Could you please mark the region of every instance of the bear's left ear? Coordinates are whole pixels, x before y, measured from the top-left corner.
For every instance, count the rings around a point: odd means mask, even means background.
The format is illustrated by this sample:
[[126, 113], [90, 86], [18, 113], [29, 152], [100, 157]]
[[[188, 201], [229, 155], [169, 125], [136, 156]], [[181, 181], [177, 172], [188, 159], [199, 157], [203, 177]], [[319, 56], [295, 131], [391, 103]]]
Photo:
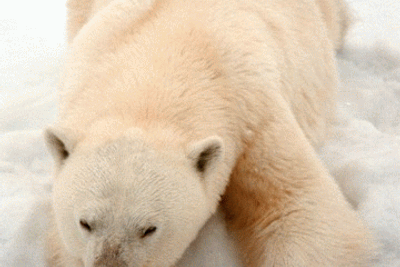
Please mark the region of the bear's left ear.
[[197, 142], [190, 146], [189, 150], [188, 157], [192, 162], [195, 169], [202, 177], [206, 177], [208, 175], [213, 172], [213, 171], [221, 160], [222, 160], [224, 152], [223, 145], [223, 141], [220, 137], [216, 136], [212, 136]]
[[46, 143], [53, 157], [58, 165], [62, 165], [62, 164], [69, 156], [72, 152], [78, 140], [78, 136], [74, 133], [65, 129], [53, 128], [49, 127], [44, 131], [44, 135]]

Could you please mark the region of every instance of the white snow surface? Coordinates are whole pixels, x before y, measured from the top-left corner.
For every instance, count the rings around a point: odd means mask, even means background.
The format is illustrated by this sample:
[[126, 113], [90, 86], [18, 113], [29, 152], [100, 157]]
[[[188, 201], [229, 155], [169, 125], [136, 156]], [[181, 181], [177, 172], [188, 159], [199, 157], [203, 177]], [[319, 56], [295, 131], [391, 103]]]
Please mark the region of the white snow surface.
[[[64, 54], [66, 49], [64, 32], [65, 22], [64, 1], [44, 0], [29, 1], [17, 0], [0, 2], [0, 266], [8, 267], [23, 266], [44, 266], [43, 251], [43, 236], [46, 229], [51, 189], [52, 160], [44, 145], [42, 130], [55, 120], [57, 112], [57, 87]], [[373, 266], [400, 266], [400, 0], [351, 0], [350, 5], [355, 13], [355, 22], [348, 36], [344, 51], [338, 55], [338, 61], [341, 83], [339, 90], [339, 121], [334, 130], [334, 135], [319, 152], [321, 157], [342, 188], [345, 195], [374, 232], [381, 245], [380, 256]], [[212, 248], [213, 254], [224, 254], [223, 233], [217, 233], [205, 244]], [[234, 266], [234, 262], [226, 261], [219, 266]], [[207, 263], [209, 254], [200, 254]]]

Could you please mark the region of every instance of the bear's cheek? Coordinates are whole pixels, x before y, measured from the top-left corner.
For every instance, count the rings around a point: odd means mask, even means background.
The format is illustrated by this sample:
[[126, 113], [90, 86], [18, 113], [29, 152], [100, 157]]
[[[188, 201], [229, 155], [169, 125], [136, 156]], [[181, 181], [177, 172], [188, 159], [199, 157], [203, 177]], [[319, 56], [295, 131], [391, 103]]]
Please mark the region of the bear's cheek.
[[159, 240], [157, 242], [157, 253], [153, 259], [162, 259], [161, 265], [168, 263], [170, 267], [181, 257], [190, 244], [196, 237], [201, 227], [207, 219], [209, 214], [209, 210], [207, 206], [207, 203], [202, 193], [193, 192], [192, 196], [184, 196], [179, 206], [177, 206], [172, 214], [167, 227], [162, 233]]
[[57, 224], [61, 238], [68, 251], [74, 256], [78, 257], [82, 257], [82, 252], [85, 251], [86, 244], [84, 239], [83, 239], [81, 234], [75, 223], [73, 213], [69, 207], [64, 209], [55, 209]]
[[77, 226], [77, 220], [75, 214], [75, 210], [77, 199], [74, 190], [71, 190], [71, 187], [65, 185], [66, 184], [59, 180], [60, 181], [55, 181], [53, 188], [53, 201], [54, 213], [56, 220], [58, 229], [62, 240], [67, 249], [73, 256], [80, 257], [82, 256], [82, 252], [85, 250], [86, 244], [85, 240], [82, 234]]

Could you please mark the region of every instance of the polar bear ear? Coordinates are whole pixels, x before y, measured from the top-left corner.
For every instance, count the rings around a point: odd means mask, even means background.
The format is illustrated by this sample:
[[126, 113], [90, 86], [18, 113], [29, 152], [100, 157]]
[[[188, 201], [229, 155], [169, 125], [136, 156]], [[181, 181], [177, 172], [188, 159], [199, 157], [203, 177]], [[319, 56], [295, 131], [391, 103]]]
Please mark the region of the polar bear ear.
[[199, 141], [192, 145], [189, 149], [188, 158], [192, 161], [194, 169], [203, 177], [204, 177], [211, 173], [217, 166], [220, 161], [222, 160], [223, 156], [223, 142], [221, 138], [217, 136], [212, 136]]
[[50, 128], [45, 129], [44, 135], [47, 146], [57, 164], [62, 164], [69, 156], [73, 150], [77, 142], [76, 136], [72, 134], [72, 132], [64, 129]]

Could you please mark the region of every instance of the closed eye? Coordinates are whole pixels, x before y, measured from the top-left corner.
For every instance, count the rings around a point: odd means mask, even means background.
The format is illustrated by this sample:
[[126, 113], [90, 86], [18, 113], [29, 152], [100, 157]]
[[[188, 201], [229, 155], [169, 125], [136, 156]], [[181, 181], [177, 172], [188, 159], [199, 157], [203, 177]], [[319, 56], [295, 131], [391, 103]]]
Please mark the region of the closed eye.
[[81, 219], [79, 222], [81, 227], [88, 232], [91, 232], [92, 231], [92, 227], [90, 226], [86, 220]]
[[157, 228], [158, 227], [152, 226], [146, 229], [144, 229], [143, 234], [142, 233], [141, 238], [144, 238], [149, 236], [156, 232]]

